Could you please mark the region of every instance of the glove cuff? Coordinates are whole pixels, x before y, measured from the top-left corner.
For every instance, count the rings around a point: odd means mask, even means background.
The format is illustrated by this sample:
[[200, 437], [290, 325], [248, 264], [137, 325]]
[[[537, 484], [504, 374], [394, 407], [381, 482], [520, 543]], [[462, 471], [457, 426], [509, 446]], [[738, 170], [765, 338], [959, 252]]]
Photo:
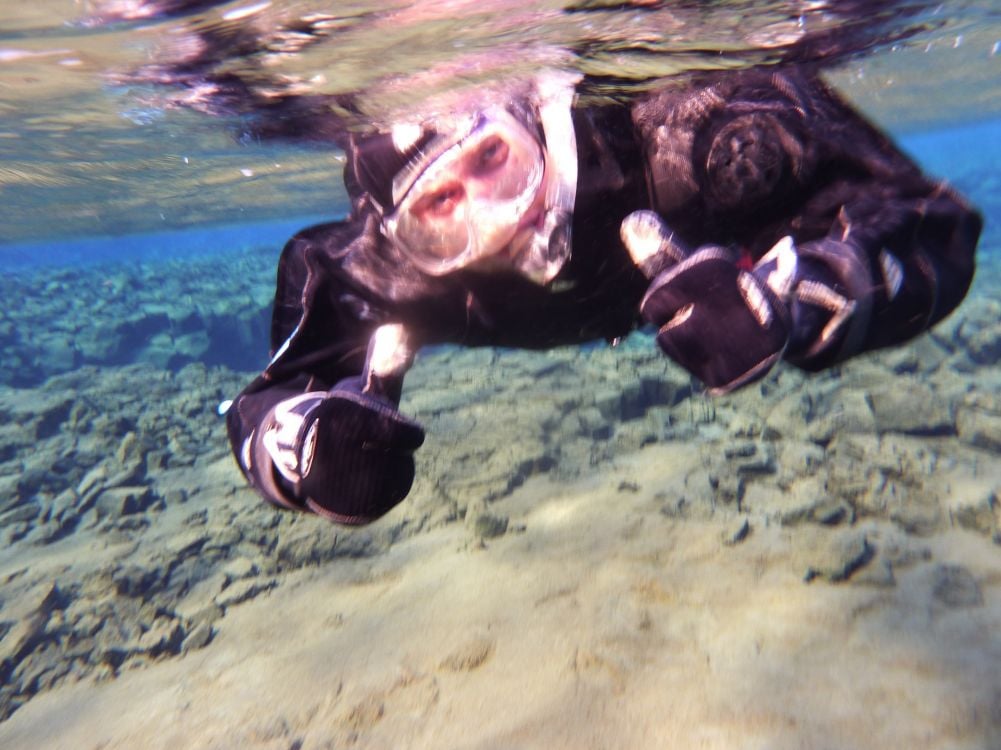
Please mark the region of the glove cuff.
[[868, 260], [854, 243], [828, 239], [807, 243], [797, 248], [798, 258], [797, 278], [789, 301], [793, 324], [786, 359], [801, 368], [813, 371], [823, 369], [854, 354], [862, 348], [872, 310], [874, 285]]
[[274, 465], [275, 469], [290, 483], [295, 484], [309, 471], [315, 440], [315, 430], [310, 430], [315, 420], [310, 416], [326, 397], [324, 392], [308, 392], [298, 396], [280, 401], [267, 416], [262, 426], [260, 441]]

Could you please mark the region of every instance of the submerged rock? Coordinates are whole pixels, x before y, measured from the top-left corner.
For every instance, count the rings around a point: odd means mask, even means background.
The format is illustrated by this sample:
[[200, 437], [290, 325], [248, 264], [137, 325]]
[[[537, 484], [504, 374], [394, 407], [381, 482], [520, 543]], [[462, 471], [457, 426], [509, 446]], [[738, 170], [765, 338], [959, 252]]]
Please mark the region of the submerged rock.
[[274, 587], [277, 583], [273, 580], [241, 579], [227, 586], [220, 594], [215, 597], [215, 604], [224, 609], [245, 602]]
[[897, 378], [870, 391], [869, 401], [874, 415], [876, 429], [880, 432], [896, 432], [919, 435], [941, 435], [955, 433], [955, 425], [951, 404], [940, 396], [930, 387], [916, 378], [906, 376]]
[[970, 571], [964, 567], [957, 565], [937, 565], [934, 569], [933, 576], [932, 593], [936, 601], [950, 608], [963, 608], [981, 606], [983, 602], [983, 595], [979, 585]]
[[472, 523], [472, 527], [475, 535], [481, 539], [492, 539], [501, 536], [507, 532], [509, 523], [508, 517], [502, 516], [487, 512], [482, 512], [475, 515]]
[[818, 578], [834, 583], [845, 581], [852, 577], [858, 570], [872, 561], [876, 551], [869, 542], [865, 534], [857, 531], [846, 531], [819, 538], [818, 543], [805, 554], [805, 564], [804, 581], [810, 582]]
[[996, 491], [991, 490], [984, 493], [970, 502], [960, 504], [952, 510], [952, 519], [955, 524], [964, 529], [970, 530], [998, 541], [1001, 536], [1001, 505]]
[[29, 652], [38, 646], [45, 635], [48, 620], [55, 610], [64, 606], [64, 596], [55, 583], [49, 582], [39, 584], [26, 591], [20, 592], [14, 600], [5, 603], [0, 615], [3, 628], [3, 636], [0, 640], [0, 670], [6, 675], [13, 671]]
[[752, 528], [748, 519], [745, 517], [740, 519], [722, 532], [721, 539], [724, 545], [729, 546], [733, 546], [739, 544], [747, 539], [751, 532]]
[[158, 500], [149, 487], [140, 485], [141, 486], [119, 486], [104, 490], [97, 496], [95, 504], [99, 516], [115, 518], [143, 512], [153, 506]]
[[862, 390], [842, 388], [837, 391], [831, 401], [820, 416], [808, 424], [807, 433], [811, 441], [821, 444], [828, 444], [836, 435], [873, 433], [877, 430], [876, 419], [867, 395]]
[[214, 634], [213, 626], [207, 622], [202, 622], [196, 626], [189, 632], [182, 643], [181, 650], [184, 653], [202, 648], [209, 644]]
[[1001, 453], [1001, 415], [987, 412], [974, 407], [961, 407], [958, 412], [956, 420], [957, 433], [962, 441], [970, 445], [995, 453]]
[[[678, 535], [709, 522], [710, 544], [736, 545], [776, 523], [797, 551], [793, 563], [805, 579], [889, 587], [907, 566], [926, 568], [934, 544], [916, 539], [954, 525], [989, 538], [998, 534], [997, 484], [990, 459], [1001, 450], [1001, 398], [993, 396], [992, 367], [964, 356], [963, 347], [990, 324], [990, 316], [959, 334], [847, 363], [835, 371], [808, 376], [783, 367], [765, 382], [725, 398], [707, 398], [648, 341], [613, 350], [565, 348], [543, 353], [473, 350], [422, 351], [404, 392], [403, 410], [428, 427], [428, 441], [418, 454], [419, 477], [411, 494], [389, 518], [362, 529], [341, 529], [316, 518], [273, 511], [248, 490], [231, 457], [216, 403], [235, 394], [252, 375], [185, 361], [193, 357], [263, 356], [266, 320], [257, 301], [211, 300], [198, 309], [163, 301], [161, 309], [122, 313], [148, 281], [135, 270], [121, 279], [103, 314], [120, 316], [106, 344], [74, 342], [84, 358], [103, 363], [51, 378], [43, 387], [0, 390], [0, 511], [12, 556], [36, 541], [60, 559], [60, 542], [85, 545], [97, 559], [78, 559], [48, 576], [58, 589], [26, 571], [5, 584], [0, 620], [5, 681], [0, 691], [0, 719], [37, 692], [69, 679], [96, 677], [208, 646], [225, 623], [226, 610], [281, 584], [286, 573], [308, 566], [337, 566], [343, 558], [375, 557], [403, 538], [449, 523], [466, 523], [467, 533], [487, 540], [525, 527], [505, 502], [526, 481], [551, 479], [559, 492], [577, 478], [597, 477], [645, 456], [640, 449], [690, 451], [691, 465], [665, 466], [663, 475], [625, 470], [616, 475], [606, 500], [674, 518]], [[985, 596], [969, 570], [946, 566], [933, 577], [934, 600], [942, 607], [975, 607]], [[40, 382], [47, 364], [19, 344], [0, 361], [9, 377], [11, 361], [29, 363], [23, 383]], [[454, 660], [460, 668], [474, 668], [484, 649], [477, 646]], [[161, 365], [106, 366], [115, 360], [156, 359]], [[993, 346], [984, 334], [973, 358], [987, 359]], [[188, 281], [170, 286], [181, 300]], [[972, 375], [954, 368], [961, 356]]]
[[776, 472], [775, 450], [772, 444], [767, 442], [737, 441], [724, 447], [723, 452], [724, 458], [739, 475], [759, 475], [772, 474]]

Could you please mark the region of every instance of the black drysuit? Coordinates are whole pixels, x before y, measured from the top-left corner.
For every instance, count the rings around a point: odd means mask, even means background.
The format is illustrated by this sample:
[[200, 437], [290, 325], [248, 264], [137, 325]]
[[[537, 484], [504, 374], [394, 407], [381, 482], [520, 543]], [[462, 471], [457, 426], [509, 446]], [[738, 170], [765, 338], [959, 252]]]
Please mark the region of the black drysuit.
[[[393, 382], [378, 393], [364, 393], [359, 381], [372, 332], [385, 323], [403, 323], [418, 343], [541, 348], [623, 336], [647, 321], [659, 327], [658, 342], [667, 353], [717, 390], [727, 390], [759, 377], [778, 356], [814, 371], [861, 352], [902, 342], [931, 327], [960, 303], [971, 282], [981, 217], [944, 183], [927, 179], [911, 161], [810, 72], [798, 69], [764, 69], [711, 74], [672, 85], [631, 103], [573, 110], [579, 167], [572, 227], [572, 254], [555, 279], [542, 286], [511, 272], [460, 270], [437, 278], [421, 272], [380, 233], [380, 209], [349, 167], [346, 178], [354, 209], [346, 220], [307, 228], [288, 241], [279, 264], [271, 338], [274, 357], [265, 370], [235, 400], [226, 418], [235, 455], [251, 483], [269, 500], [281, 506], [315, 511], [342, 523], [365, 523], [381, 515], [405, 497], [413, 480], [413, 452], [424, 439], [420, 427], [397, 412], [402, 381]], [[741, 269], [749, 269], [786, 235], [793, 237], [807, 291], [821, 290], [851, 307], [842, 325], [828, 327], [832, 311], [806, 294], [780, 301], [766, 290], [770, 308], [779, 312], [784, 332], [774, 340], [755, 344], [763, 319], [747, 313], [753, 305], [732, 289]], [[657, 269], [653, 283], [631, 257], [619, 234], [622, 221], [638, 208], [656, 211], [684, 250], [710, 247], [690, 263]], [[307, 392], [321, 393], [296, 440], [313, 442], [299, 482], [278, 474], [261, 440], [279, 402]]]

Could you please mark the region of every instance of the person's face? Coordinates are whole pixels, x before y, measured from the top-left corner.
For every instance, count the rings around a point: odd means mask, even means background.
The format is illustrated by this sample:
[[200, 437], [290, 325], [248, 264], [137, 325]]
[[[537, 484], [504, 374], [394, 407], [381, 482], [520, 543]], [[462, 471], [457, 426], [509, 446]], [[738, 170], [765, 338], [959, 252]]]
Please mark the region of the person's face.
[[488, 259], [513, 261], [541, 226], [545, 210], [545, 158], [539, 142], [516, 120], [505, 112], [493, 112], [483, 117], [467, 136], [447, 150], [416, 179], [387, 223], [388, 232], [425, 271], [443, 273]]

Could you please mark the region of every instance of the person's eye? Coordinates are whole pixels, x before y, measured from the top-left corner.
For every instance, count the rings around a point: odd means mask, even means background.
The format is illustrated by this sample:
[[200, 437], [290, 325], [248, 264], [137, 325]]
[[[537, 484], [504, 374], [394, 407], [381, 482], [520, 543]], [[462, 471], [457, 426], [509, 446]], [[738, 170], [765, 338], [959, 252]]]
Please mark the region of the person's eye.
[[509, 148], [505, 141], [499, 137], [495, 136], [486, 140], [479, 148], [476, 153], [476, 157], [474, 163], [474, 173], [481, 174], [492, 171], [503, 165], [507, 160], [509, 153]]
[[416, 209], [419, 214], [438, 218], [446, 216], [452, 213], [457, 205], [464, 197], [464, 191], [461, 185], [456, 183], [447, 185], [436, 190], [422, 199]]

